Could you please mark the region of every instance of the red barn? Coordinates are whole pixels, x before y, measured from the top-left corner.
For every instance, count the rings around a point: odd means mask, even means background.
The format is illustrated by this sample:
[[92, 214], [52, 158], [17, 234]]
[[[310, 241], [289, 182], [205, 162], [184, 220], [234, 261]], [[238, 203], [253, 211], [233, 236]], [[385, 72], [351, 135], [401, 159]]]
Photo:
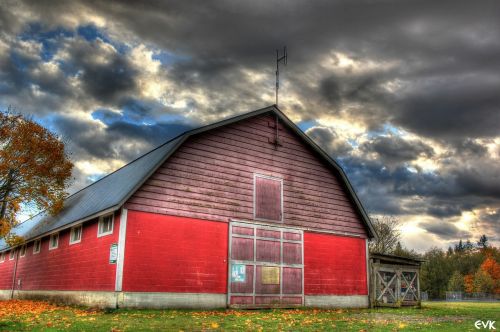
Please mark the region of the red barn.
[[368, 217], [342, 169], [274, 105], [184, 133], [69, 197], [62, 212], [54, 218], [42, 213], [18, 226], [15, 232], [25, 238], [27, 244], [14, 248], [0, 243], [0, 298], [40, 298], [105, 307], [262, 307], [275, 306], [368, 307], [367, 241], [375, 235]]

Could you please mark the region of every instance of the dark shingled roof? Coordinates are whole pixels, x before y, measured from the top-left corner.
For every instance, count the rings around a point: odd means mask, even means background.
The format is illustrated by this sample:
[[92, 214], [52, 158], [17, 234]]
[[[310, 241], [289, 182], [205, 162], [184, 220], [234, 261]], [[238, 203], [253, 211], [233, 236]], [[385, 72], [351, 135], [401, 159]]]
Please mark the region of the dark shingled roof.
[[[212, 124], [188, 131], [174, 138], [117, 170], [75, 193], [68, 197], [65, 201], [63, 210], [56, 216], [51, 216], [43, 212], [18, 225], [14, 228], [13, 233], [23, 237], [27, 240], [33, 239], [70, 226], [70, 225], [92, 219], [100, 215], [119, 209], [134, 192], [167, 160], [188, 137], [200, 133], [249, 118], [271, 112], [276, 115], [295, 132], [300, 136], [339, 173], [357, 208], [367, 228], [369, 236], [374, 237], [376, 234], [371, 224], [370, 220], [341, 167], [325, 152], [318, 146], [274, 105], [234, 117]], [[9, 248], [4, 241], [0, 239], [0, 251]]]
[[416, 257], [408, 257], [389, 254], [374, 253], [370, 253], [369, 256], [371, 260], [378, 261], [381, 263], [394, 264], [405, 265], [409, 265], [420, 266], [426, 260]]

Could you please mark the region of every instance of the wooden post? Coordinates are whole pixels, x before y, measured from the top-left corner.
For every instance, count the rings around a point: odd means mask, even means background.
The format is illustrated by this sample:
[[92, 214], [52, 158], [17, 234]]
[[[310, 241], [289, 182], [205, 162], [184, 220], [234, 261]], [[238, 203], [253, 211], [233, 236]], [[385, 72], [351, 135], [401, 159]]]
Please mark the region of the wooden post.
[[401, 292], [401, 280], [402, 270], [399, 268], [395, 271], [397, 276], [396, 287], [396, 300], [395, 298], [396, 303], [395, 303], [397, 307], [400, 307], [402, 303]]
[[418, 300], [417, 298], [418, 303], [417, 306], [420, 307], [421, 305], [421, 300], [420, 283], [420, 269], [421, 268], [417, 269], [416, 274], [417, 290], [417, 294]]

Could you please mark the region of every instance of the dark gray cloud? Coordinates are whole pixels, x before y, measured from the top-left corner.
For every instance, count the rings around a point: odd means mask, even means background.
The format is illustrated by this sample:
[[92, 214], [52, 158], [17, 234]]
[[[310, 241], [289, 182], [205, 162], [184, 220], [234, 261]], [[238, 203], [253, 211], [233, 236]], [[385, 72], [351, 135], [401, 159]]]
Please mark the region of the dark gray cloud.
[[500, 199], [500, 170], [494, 167], [493, 168], [488, 165], [484, 165], [482, 168], [458, 168], [455, 173], [457, 183], [464, 192], [474, 195], [478, 195]]
[[[465, 169], [460, 165], [456, 165], [451, 169], [444, 169], [438, 172], [431, 173], [420, 170], [411, 170], [403, 164], [394, 164], [388, 168], [389, 163], [382, 158], [374, 160], [359, 157], [349, 156], [341, 159], [341, 162], [370, 213], [395, 215], [416, 214], [432, 216], [438, 218], [458, 217], [464, 212], [489, 206], [496, 206], [500, 200], [500, 194], [497, 189], [500, 184], [500, 178], [485, 167], [484, 173], [474, 169]], [[487, 159], [476, 164], [482, 167], [482, 162], [488, 165], [492, 162]]]
[[136, 93], [136, 78], [137, 72], [126, 55], [120, 53], [110, 45], [99, 39], [92, 41], [88, 41], [81, 37], [77, 37], [68, 41], [69, 45], [65, 45], [69, 52], [67, 59], [63, 59], [63, 63], [61, 67], [65, 70], [67, 75], [76, 75], [81, 83], [85, 95], [99, 102], [107, 104], [115, 105], [124, 97]]
[[335, 158], [341, 158], [347, 155], [352, 149], [351, 145], [343, 139], [339, 137], [337, 133], [330, 129], [323, 127], [313, 127], [307, 131], [307, 134], [319, 145], [323, 147], [329, 154]]
[[492, 80], [488, 78], [470, 77], [454, 77], [444, 81], [440, 79], [434, 80], [425, 85], [416, 85], [415, 92], [401, 98], [400, 105], [393, 121], [417, 133], [431, 137], [459, 137], [465, 135], [471, 137], [489, 137], [498, 135], [500, 126], [500, 94], [496, 93], [500, 90], [500, 79]]
[[485, 156], [487, 152], [487, 148], [483, 145], [476, 142], [470, 139], [459, 139], [451, 144], [451, 145], [456, 152], [465, 157], [481, 158]]
[[427, 209], [427, 213], [430, 215], [440, 218], [452, 217], [461, 215], [463, 210], [463, 207], [458, 205], [433, 205], [435, 206], [431, 206]]
[[88, 95], [93, 96], [95, 99], [109, 103], [115, 101], [121, 95], [134, 90], [135, 86], [134, 77], [134, 71], [128, 66], [126, 60], [118, 56], [113, 58], [109, 64], [96, 65], [86, 64], [83, 68], [83, 72], [81, 80]]
[[433, 223], [427, 222], [421, 222], [419, 225], [428, 232], [436, 235], [443, 239], [449, 240], [458, 238], [463, 239], [467, 239], [472, 238], [472, 234], [469, 232], [461, 230], [451, 223], [443, 221], [439, 223], [431, 222]]
[[370, 153], [371, 152], [377, 153], [382, 160], [389, 163], [397, 162], [397, 163], [414, 160], [420, 157], [428, 158], [433, 156], [434, 152], [432, 147], [420, 141], [409, 141], [397, 136], [378, 136], [369, 142], [363, 143], [360, 147], [362, 151]]
[[153, 125], [147, 125], [130, 122], [119, 116], [109, 117], [107, 119], [109, 124], [104, 128], [100, 128], [90, 121], [84, 121], [80, 119], [66, 116], [59, 116], [54, 119], [53, 126], [64, 136], [69, 138], [70, 148], [76, 154], [80, 157], [83, 155], [103, 159], [116, 159], [129, 161], [136, 158], [147, 151], [192, 128], [193, 127], [185, 123], [157, 123]]
[[475, 225], [475, 229], [487, 235], [490, 241], [490, 242], [494, 243], [500, 240], [500, 208], [492, 209], [492, 211], [485, 213], [481, 213], [478, 218], [478, 220]]

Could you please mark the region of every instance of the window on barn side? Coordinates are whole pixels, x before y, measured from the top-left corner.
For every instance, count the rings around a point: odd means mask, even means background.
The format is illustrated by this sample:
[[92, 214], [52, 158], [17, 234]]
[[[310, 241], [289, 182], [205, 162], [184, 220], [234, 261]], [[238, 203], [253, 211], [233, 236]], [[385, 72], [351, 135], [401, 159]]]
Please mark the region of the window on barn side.
[[26, 245], [22, 245], [24, 246], [21, 246], [20, 253], [20, 257], [25, 257], [26, 253]]
[[10, 251], [9, 256], [9, 260], [13, 260], [15, 257], [15, 252], [16, 250], [14, 249]]
[[98, 225], [98, 237], [108, 235], [113, 233], [113, 227], [114, 221], [113, 214], [108, 214], [110, 215], [102, 216], [100, 219]]
[[3, 263], [5, 260], [6, 253], [4, 252], [2, 252], [0, 258], [0, 263]]
[[73, 244], [75, 244], [81, 242], [82, 232], [82, 225], [80, 225], [78, 226], [72, 227], [70, 233], [70, 245]]
[[41, 239], [39, 239], [34, 241], [33, 250], [33, 254], [37, 254], [40, 253], [41, 247]]
[[254, 218], [259, 220], [278, 221], [282, 221], [283, 210], [282, 212], [283, 205], [282, 203], [283, 183], [282, 179], [256, 174], [255, 173], [254, 180]]
[[49, 250], [55, 249], [58, 248], [59, 234], [60, 233], [55, 233], [50, 235], [49, 244]]

